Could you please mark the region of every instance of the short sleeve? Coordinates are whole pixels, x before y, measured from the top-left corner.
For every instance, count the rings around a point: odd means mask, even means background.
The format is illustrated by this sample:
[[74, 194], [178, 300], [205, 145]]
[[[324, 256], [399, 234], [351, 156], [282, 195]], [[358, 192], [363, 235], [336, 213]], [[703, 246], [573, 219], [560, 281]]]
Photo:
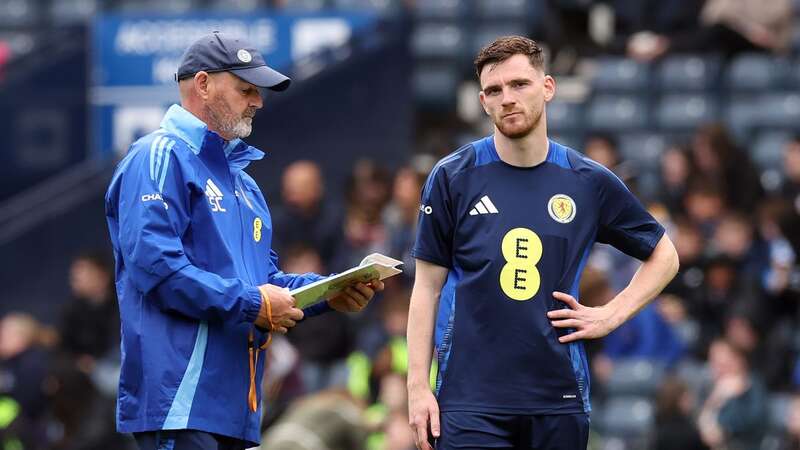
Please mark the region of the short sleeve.
[[597, 173], [600, 219], [597, 241], [609, 244], [627, 254], [640, 260], [647, 260], [664, 233], [664, 227], [656, 221], [619, 178], [604, 167], [598, 167]]
[[446, 171], [440, 165], [433, 169], [427, 180], [422, 193], [415, 244], [412, 251], [412, 257], [427, 261], [443, 267], [452, 268], [452, 260], [453, 231], [454, 223], [452, 211], [453, 207], [448, 184]]

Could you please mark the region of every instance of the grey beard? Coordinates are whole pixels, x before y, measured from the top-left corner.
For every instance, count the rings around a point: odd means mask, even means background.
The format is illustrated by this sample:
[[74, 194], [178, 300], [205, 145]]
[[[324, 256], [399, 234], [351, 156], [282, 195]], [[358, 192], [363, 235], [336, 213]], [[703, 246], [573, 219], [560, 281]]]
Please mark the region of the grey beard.
[[[218, 115], [214, 109], [207, 106], [208, 116], [215, 122], [220, 133], [231, 137], [231, 139], [239, 139], [247, 137], [252, 133], [252, 122], [248, 122], [245, 118], [231, 118], [230, 120], [226, 120]], [[225, 112], [230, 113], [230, 110]]]

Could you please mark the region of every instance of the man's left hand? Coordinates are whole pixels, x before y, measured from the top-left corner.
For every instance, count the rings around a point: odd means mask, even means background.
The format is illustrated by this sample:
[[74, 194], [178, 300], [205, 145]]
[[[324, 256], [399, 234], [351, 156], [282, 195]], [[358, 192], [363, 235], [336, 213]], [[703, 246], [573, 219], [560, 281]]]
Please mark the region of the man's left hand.
[[607, 306], [591, 307], [581, 305], [573, 296], [559, 292], [553, 292], [553, 297], [566, 304], [570, 308], [550, 311], [546, 314], [555, 328], [572, 328], [576, 330], [559, 338], [559, 342], [567, 343], [582, 339], [594, 339], [604, 337], [616, 328], [612, 321], [612, 312]]
[[369, 302], [373, 297], [375, 293], [384, 290], [384, 283], [379, 280], [375, 280], [368, 283], [359, 283], [353, 286], [346, 288], [340, 295], [329, 300], [328, 303], [334, 310], [341, 312], [357, 312], [362, 310]]

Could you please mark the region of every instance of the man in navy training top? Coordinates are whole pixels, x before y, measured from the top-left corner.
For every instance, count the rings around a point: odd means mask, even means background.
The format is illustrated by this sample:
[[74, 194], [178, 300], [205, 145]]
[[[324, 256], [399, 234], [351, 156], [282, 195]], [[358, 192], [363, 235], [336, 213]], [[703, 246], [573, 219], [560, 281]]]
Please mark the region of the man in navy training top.
[[[544, 72], [542, 51], [534, 41], [523, 37], [502, 37], [481, 50], [475, 64], [481, 87], [480, 102], [494, 123], [494, 134], [471, 143], [442, 159], [433, 169], [423, 190], [414, 255], [418, 261], [408, 320], [409, 370], [409, 417], [418, 449], [438, 448], [586, 449], [590, 413], [588, 367], [581, 340], [603, 337], [627, 320], [656, 296], [678, 271], [678, 260], [675, 248], [658, 223], [610, 170], [547, 138], [545, 104], [554, 97], [555, 80]], [[644, 262], [627, 287], [602, 307], [583, 307], [576, 298], [580, 275], [594, 242], [607, 243]], [[437, 359], [439, 370], [434, 394], [430, 389], [429, 372], [433, 354]]]
[[251, 133], [253, 116], [263, 104], [259, 89], [286, 90], [291, 80], [267, 66], [257, 49], [242, 40], [215, 33], [200, 38], [184, 53], [177, 75], [182, 104], [169, 108], [158, 130], [136, 141], [117, 168], [106, 195], [106, 214], [116, 261], [116, 281], [122, 325], [122, 360], [117, 408], [117, 427], [120, 432], [133, 433], [141, 450], [238, 450], [259, 445], [261, 412], [260, 392], [265, 358], [258, 358], [270, 341], [271, 332], [284, 333], [304, 317], [331, 310], [359, 311], [383, 285], [380, 281], [349, 287], [343, 295], [300, 311], [287, 291], [323, 278], [316, 274], [286, 274], [278, 269], [276, 254], [272, 250], [272, 224], [269, 210], [257, 183], [242, 170], [252, 161], [261, 159], [265, 154], [240, 140]]

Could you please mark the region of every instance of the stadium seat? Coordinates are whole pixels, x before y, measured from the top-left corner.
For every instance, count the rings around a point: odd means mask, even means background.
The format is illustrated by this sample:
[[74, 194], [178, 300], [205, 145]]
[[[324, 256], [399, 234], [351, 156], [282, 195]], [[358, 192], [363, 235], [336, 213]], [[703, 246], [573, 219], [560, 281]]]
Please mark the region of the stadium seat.
[[495, 22], [489, 25], [479, 26], [472, 35], [472, 40], [470, 50], [471, 59], [478, 54], [481, 49], [497, 38], [503, 36], [516, 35], [520, 35], [524, 36], [528, 34], [524, 18], [513, 21]]
[[742, 91], [767, 90], [773, 88], [779, 84], [784, 78], [788, 68], [788, 64], [786, 60], [777, 58], [766, 54], [756, 53], [746, 53], [736, 57], [729, 65], [725, 72], [728, 88], [734, 91]]
[[789, 415], [792, 399], [792, 395], [783, 393], [775, 393], [769, 395], [768, 405], [769, 411], [769, 429], [775, 432], [781, 432], [785, 431]]
[[464, 2], [459, 0], [426, 0], [424, 1], [415, 1], [413, 7], [414, 15], [419, 19], [425, 20], [434, 19], [457, 19], [466, 16], [468, 9], [468, 2]]
[[650, 398], [638, 396], [615, 396], [608, 398], [601, 410], [603, 414], [598, 414], [598, 427], [604, 435], [628, 438], [644, 437], [650, 432], [654, 421], [654, 406]]
[[659, 65], [656, 74], [660, 86], [663, 91], [678, 91], [701, 90], [713, 88], [717, 82], [721, 66], [720, 57], [713, 55], [672, 55], [663, 59]]
[[549, 133], [549, 129], [548, 131], [549, 139], [563, 145], [578, 151], [583, 151], [583, 145], [584, 139], [580, 134], [566, 133]]
[[759, 133], [753, 141], [749, 149], [752, 158], [759, 168], [763, 170], [775, 170], [781, 168], [784, 147], [793, 137], [793, 133], [785, 130], [767, 130]]
[[618, 141], [618, 146], [620, 154], [624, 159], [634, 162], [637, 168], [647, 171], [656, 171], [660, 165], [661, 156], [664, 151], [672, 142], [668, 141], [667, 137], [661, 134], [644, 132], [642, 133], [626, 133], [619, 136]]
[[441, 108], [449, 108], [454, 107], [457, 88], [459, 80], [458, 74], [455, 68], [451, 65], [421, 65], [416, 68], [412, 77], [412, 83], [415, 99], [422, 107]]
[[701, 94], [673, 94], [664, 96], [659, 102], [656, 111], [656, 123], [663, 130], [692, 129], [701, 124], [713, 121], [717, 116], [717, 106], [716, 102], [712, 97]]
[[265, 6], [263, 1], [259, 0], [210, 0], [209, 6], [213, 9], [218, 11], [237, 12], [250, 12]]
[[606, 384], [606, 390], [609, 396], [623, 396], [627, 395], [642, 396], [652, 396], [656, 391], [664, 375], [664, 366], [646, 359], [641, 359], [637, 358], [614, 361], [614, 368], [611, 376]]
[[767, 127], [776, 127], [797, 128], [800, 124], [800, 94], [796, 92], [779, 92], [771, 91], [770, 93], [762, 95], [758, 100], [757, 111], [758, 115], [755, 119], [755, 123], [760, 126]]
[[572, 131], [581, 130], [583, 127], [584, 105], [581, 103], [561, 100], [555, 98], [546, 105], [546, 110], [548, 126], [548, 130], [553, 132]]
[[650, 82], [650, 69], [649, 65], [639, 63], [630, 59], [613, 57], [604, 57], [597, 60], [594, 72], [591, 77], [591, 84], [595, 91], [602, 92], [609, 91], [624, 92], [640, 91], [649, 88]]
[[60, 25], [86, 22], [96, 15], [102, 5], [98, 0], [61, 0], [51, 3], [49, 12], [51, 22]]
[[589, 105], [587, 120], [589, 128], [604, 131], [629, 131], [644, 128], [648, 123], [648, 109], [644, 100], [640, 97], [632, 95], [597, 95]]
[[748, 138], [758, 119], [757, 97], [753, 94], [737, 94], [730, 97], [727, 104], [723, 109], [722, 117], [728, 128], [735, 137], [740, 140]]
[[328, 6], [328, 2], [325, 0], [285, 0], [285, 4], [284, 8], [288, 10], [301, 11], [316, 11]]
[[381, 14], [399, 10], [401, 7], [400, 2], [396, 0], [334, 0], [333, 4], [335, 8], [340, 10], [369, 11], [376, 12]]
[[[171, 13], [182, 13], [187, 12], [197, 6], [197, 0], [127, 0], [121, 3], [119, 9], [124, 12], [148, 12]], [[293, 1], [287, 0], [287, 7]]]
[[464, 53], [466, 43], [466, 39], [464, 31], [454, 23], [420, 23], [412, 33], [411, 42], [411, 48], [415, 57], [422, 58], [457, 58]]
[[536, 14], [534, 4], [531, 0], [476, 0], [475, 8], [478, 19], [498, 19], [535, 18]]
[[36, 25], [39, 19], [37, 3], [33, 0], [0, 0], [0, 27], [28, 27]]
[[708, 389], [711, 384], [711, 375], [710, 370], [706, 364], [692, 359], [685, 359], [679, 362], [675, 370], [675, 375], [689, 387], [689, 391], [696, 396]]

